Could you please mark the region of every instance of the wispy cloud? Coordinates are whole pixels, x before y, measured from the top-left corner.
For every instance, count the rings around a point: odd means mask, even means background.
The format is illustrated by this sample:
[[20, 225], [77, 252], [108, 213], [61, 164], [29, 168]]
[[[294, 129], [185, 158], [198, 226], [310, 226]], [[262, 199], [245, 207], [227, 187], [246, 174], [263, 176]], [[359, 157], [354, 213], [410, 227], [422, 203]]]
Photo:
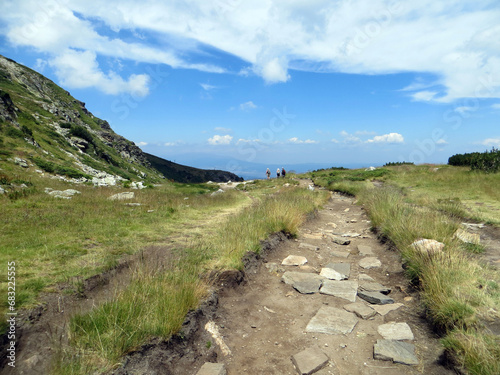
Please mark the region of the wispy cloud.
[[148, 143], [146, 142], [141, 141], [141, 142], [136, 143], [136, 145], [140, 147], [148, 145]]
[[390, 133], [388, 134], [380, 135], [366, 141], [368, 143], [404, 143], [404, 138], [401, 134], [397, 133]]
[[495, 146], [500, 147], [500, 137], [498, 138], [488, 138], [479, 143], [486, 146]]
[[218, 87], [216, 86], [204, 83], [200, 83], [200, 86], [206, 91], [210, 91], [216, 89], [218, 89]]
[[240, 110], [245, 111], [246, 111], [258, 108], [257, 107], [257, 105], [255, 105], [252, 101], [248, 101], [239, 105]]
[[215, 127], [214, 130], [218, 132], [227, 133], [232, 132], [232, 129], [228, 128], [220, 127]]
[[427, 102], [431, 101], [435, 99], [438, 93], [434, 91], [429, 91], [423, 90], [425, 91], [420, 91], [413, 94], [410, 96], [412, 97], [414, 101], [420, 101]]
[[478, 109], [477, 107], [465, 106], [459, 106], [454, 109], [454, 111], [459, 113], [461, 114], [465, 114], [465, 113], [474, 111]]
[[288, 141], [289, 143], [298, 144], [315, 144], [320, 142], [313, 140], [310, 139], [302, 140], [301, 140], [297, 137], [291, 137], [293, 138], [289, 138]]
[[491, 107], [491, 108], [496, 109], [500, 109], [500, 103], [494, 103], [496, 104], [492, 104]]
[[214, 136], [210, 138], [207, 140], [208, 144], [213, 145], [226, 145], [230, 144], [233, 138], [232, 136], [228, 135], [214, 135]]

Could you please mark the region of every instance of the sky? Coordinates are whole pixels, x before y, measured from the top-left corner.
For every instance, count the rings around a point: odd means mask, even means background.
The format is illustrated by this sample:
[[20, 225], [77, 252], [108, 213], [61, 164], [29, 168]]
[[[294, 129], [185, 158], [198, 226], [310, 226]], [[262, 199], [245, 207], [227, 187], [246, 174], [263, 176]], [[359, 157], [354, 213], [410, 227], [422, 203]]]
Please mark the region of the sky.
[[484, 151], [500, 145], [500, 3], [496, 0], [422, 0], [416, 1], [378, 0], [141, 0], [1, 0], [0, 5], [0, 53], [45, 75], [83, 102], [94, 115], [108, 121], [115, 132], [133, 141], [144, 151], [180, 163], [197, 167], [225, 169], [244, 176], [263, 175], [266, 167], [303, 170], [331, 166], [358, 167], [382, 165], [387, 162], [446, 163], [449, 157], [457, 153]]

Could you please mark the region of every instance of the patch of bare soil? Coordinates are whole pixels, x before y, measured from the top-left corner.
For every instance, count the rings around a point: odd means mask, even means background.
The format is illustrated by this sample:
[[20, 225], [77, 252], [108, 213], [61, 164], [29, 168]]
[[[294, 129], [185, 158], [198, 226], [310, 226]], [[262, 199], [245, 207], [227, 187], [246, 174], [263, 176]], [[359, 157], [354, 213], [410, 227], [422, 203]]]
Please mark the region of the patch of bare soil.
[[[442, 352], [438, 337], [425, 320], [420, 306], [418, 293], [411, 288], [404, 276], [399, 255], [380, 243], [370, 229], [368, 218], [360, 206], [355, 205], [352, 198], [334, 194], [326, 207], [304, 226], [298, 239], [283, 242], [272, 252], [267, 255], [265, 260], [254, 274], [249, 274], [247, 284], [226, 292], [219, 300], [218, 325], [231, 354], [225, 356], [219, 352], [218, 361], [225, 363], [228, 374], [297, 374], [296, 370], [291, 360], [292, 356], [309, 347], [317, 346], [329, 357], [330, 362], [316, 374], [361, 374], [365, 375], [410, 374], [454, 374], [439, 363]], [[379, 314], [367, 320], [360, 319], [351, 333], [334, 335], [322, 333], [307, 333], [306, 327], [311, 319], [323, 305], [340, 308], [351, 303], [345, 299], [323, 294], [301, 294], [280, 280], [284, 271], [320, 272], [321, 268], [331, 262], [348, 262], [351, 266], [350, 280], [358, 279], [360, 274], [366, 274], [393, 291], [388, 295], [403, 306], [383, 316]], [[376, 329], [381, 325], [389, 322], [405, 322], [410, 326], [415, 338], [413, 342], [420, 365], [410, 366], [373, 359], [374, 342], [383, 338]], [[369, 246], [382, 264], [380, 268], [364, 269], [357, 264], [363, 257], [357, 250], [358, 245]], [[330, 237], [323, 235], [328, 230], [339, 233], [356, 233], [362, 236], [349, 238], [352, 242], [347, 246], [334, 244]], [[304, 256], [308, 261], [306, 266], [282, 266], [281, 261], [289, 255]], [[334, 257], [331, 251], [350, 251], [347, 258]], [[301, 246], [301, 242], [318, 246], [319, 251]], [[187, 369], [185, 374], [196, 374], [197, 368]]]

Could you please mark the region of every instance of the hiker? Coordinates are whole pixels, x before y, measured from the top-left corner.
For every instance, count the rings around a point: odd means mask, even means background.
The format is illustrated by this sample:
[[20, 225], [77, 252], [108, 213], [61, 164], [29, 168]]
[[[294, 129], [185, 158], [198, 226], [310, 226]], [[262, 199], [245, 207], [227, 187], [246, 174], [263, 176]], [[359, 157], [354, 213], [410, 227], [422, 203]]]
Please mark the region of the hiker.
[[280, 170], [281, 169], [277, 168], [277, 178], [281, 177], [280, 176]]
[[281, 173], [282, 177], [285, 178], [286, 174], [286, 172], [284, 168], [282, 168]]
[[268, 167], [266, 171], [267, 179], [271, 179], [270, 178], [271, 173], [269, 168]]

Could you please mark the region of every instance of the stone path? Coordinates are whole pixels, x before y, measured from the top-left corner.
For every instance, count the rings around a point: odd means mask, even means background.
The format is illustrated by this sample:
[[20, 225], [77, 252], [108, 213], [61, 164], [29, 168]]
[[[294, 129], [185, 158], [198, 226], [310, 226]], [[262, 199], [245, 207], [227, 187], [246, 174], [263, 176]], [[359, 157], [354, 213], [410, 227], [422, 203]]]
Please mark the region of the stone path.
[[[227, 292], [220, 299], [219, 318], [216, 322], [225, 345], [230, 348], [231, 355], [218, 354], [217, 361], [225, 371], [212, 373], [243, 374], [361, 374], [365, 375], [412, 374], [450, 374], [454, 373], [437, 364], [438, 358], [442, 351], [439, 342], [421, 316], [418, 294], [409, 290], [398, 254], [382, 246], [370, 230], [370, 224], [361, 207], [353, 204], [353, 199], [333, 193], [331, 200], [319, 214], [302, 228], [298, 239], [286, 242], [273, 252], [255, 275], [251, 276], [247, 285]], [[204, 370], [194, 369], [193, 374], [209, 374]]]

